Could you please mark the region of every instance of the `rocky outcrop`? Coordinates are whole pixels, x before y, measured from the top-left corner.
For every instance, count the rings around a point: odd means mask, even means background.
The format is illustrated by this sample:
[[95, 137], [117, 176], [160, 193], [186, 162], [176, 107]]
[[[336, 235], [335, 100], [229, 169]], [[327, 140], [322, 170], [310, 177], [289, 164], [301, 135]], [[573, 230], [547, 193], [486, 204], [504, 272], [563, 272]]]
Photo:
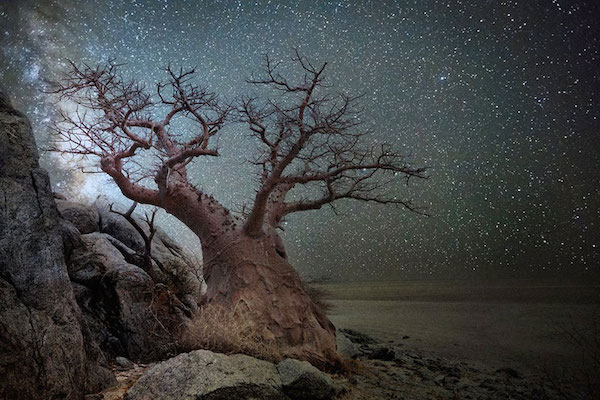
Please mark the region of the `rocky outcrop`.
[[94, 343], [73, 295], [64, 259], [59, 226], [59, 218], [46, 171], [39, 167], [36, 146], [29, 122], [24, 115], [13, 109], [5, 94], [0, 91], [0, 398], [21, 399], [81, 399], [85, 393], [97, 391], [114, 382], [114, 376], [103, 366], [104, 358]]
[[281, 391], [281, 381], [274, 364], [243, 355], [229, 356], [204, 350], [198, 350], [189, 353], [185, 353], [151, 367], [135, 384], [125, 397], [126, 400], [139, 400], [151, 398], [158, 400], [226, 399], [230, 400], [239, 399], [286, 399]]
[[[150, 261], [144, 257], [145, 245], [143, 237], [125, 217], [112, 211], [108, 200], [101, 197], [91, 205], [84, 205], [61, 199], [56, 199], [63, 220], [63, 233], [68, 269], [77, 300], [94, 335], [103, 350], [113, 356], [125, 356], [137, 361], [155, 360], [176, 354], [180, 346], [180, 339], [198, 309], [202, 291], [202, 280], [200, 276], [200, 265], [169, 238], [162, 230], [158, 229], [152, 240]], [[148, 224], [134, 215], [134, 222], [148, 234]], [[115, 207], [114, 211], [126, 212]]]
[[99, 225], [100, 217], [95, 207], [68, 201], [63, 199], [57, 199], [56, 203], [60, 214], [65, 219], [69, 221], [83, 234], [91, 233], [99, 230]]
[[291, 399], [295, 400], [308, 399], [333, 399], [340, 390], [328, 376], [307, 363], [294, 360], [286, 360], [276, 366], [269, 362], [238, 354], [229, 356], [204, 350], [199, 350], [185, 353], [149, 368], [127, 393], [125, 400], [157, 399], [182, 400], [247, 400]]

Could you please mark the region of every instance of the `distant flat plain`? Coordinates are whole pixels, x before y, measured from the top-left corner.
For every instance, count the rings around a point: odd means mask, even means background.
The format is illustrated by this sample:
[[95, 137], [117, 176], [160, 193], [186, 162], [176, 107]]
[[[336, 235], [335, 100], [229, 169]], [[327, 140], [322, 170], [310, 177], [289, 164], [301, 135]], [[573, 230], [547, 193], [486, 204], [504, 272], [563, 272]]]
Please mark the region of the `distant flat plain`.
[[513, 367], [525, 373], [537, 373], [543, 368], [578, 368], [584, 349], [574, 344], [567, 333], [576, 330], [591, 337], [595, 322], [600, 330], [600, 283], [587, 281], [568, 282], [563, 280], [499, 280], [495, 281], [428, 281], [348, 282], [320, 284], [332, 306], [329, 315], [336, 327], [355, 329], [403, 346], [408, 349], [416, 349], [451, 360], [468, 362], [476, 366], [490, 368]]

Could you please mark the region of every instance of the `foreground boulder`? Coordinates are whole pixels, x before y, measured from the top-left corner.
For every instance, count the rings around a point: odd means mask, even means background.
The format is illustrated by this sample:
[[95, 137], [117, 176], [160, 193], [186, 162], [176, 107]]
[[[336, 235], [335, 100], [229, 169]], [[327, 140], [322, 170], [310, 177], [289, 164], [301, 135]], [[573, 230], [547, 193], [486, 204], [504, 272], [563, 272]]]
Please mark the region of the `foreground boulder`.
[[144, 374], [129, 391], [125, 397], [126, 400], [143, 400], [147, 399], [162, 400], [201, 400], [205, 399], [216, 400], [235, 400], [239, 399], [258, 400], [275, 400], [288, 398], [282, 393], [282, 386], [280, 377], [275, 366], [268, 362], [240, 354], [229, 356], [204, 350], [198, 350], [189, 353], [185, 353], [151, 367]]
[[237, 354], [230, 356], [205, 350], [199, 350], [182, 354], [149, 368], [127, 393], [124, 400], [160, 399], [179, 400], [250, 400], [289, 399], [296, 400], [319, 399], [332, 399], [342, 391], [327, 374], [321, 372], [307, 362], [288, 359], [277, 365], [245, 355]]
[[[112, 211], [108, 199], [100, 198], [91, 205], [84, 205], [57, 198], [56, 203], [64, 219], [62, 227], [68, 269], [77, 300], [92, 331], [101, 348], [112, 357], [123, 356], [139, 361], [155, 360], [176, 354], [181, 346], [181, 338], [199, 308], [202, 292], [202, 282], [199, 264], [170, 239], [162, 230], [158, 229], [151, 243], [150, 260], [144, 258], [145, 244], [142, 236], [125, 217]], [[134, 223], [149, 235], [149, 225], [133, 214]]]
[[74, 297], [63, 256], [63, 249], [59, 227], [59, 217], [52, 195], [47, 172], [39, 167], [36, 146], [29, 122], [24, 115], [13, 109], [4, 93], [0, 92], [0, 399], [81, 399], [84, 394], [97, 391], [114, 382], [114, 377], [104, 366], [105, 360], [92, 339]]
[[359, 344], [355, 343], [342, 331], [338, 330], [336, 333], [336, 347], [337, 351], [342, 357], [354, 359], [361, 355]]

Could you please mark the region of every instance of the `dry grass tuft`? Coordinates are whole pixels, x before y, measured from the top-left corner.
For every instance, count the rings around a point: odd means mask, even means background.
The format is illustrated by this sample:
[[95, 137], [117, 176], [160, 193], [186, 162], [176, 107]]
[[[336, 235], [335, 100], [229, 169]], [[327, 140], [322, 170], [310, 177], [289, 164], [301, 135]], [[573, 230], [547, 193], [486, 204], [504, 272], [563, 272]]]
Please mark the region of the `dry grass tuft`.
[[277, 344], [267, 341], [256, 326], [246, 319], [242, 318], [229, 308], [221, 305], [206, 305], [199, 312], [182, 337], [182, 347], [188, 351], [196, 349], [203, 349], [228, 354], [241, 353], [265, 360], [276, 362], [282, 359], [283, 355], [277, 351]]

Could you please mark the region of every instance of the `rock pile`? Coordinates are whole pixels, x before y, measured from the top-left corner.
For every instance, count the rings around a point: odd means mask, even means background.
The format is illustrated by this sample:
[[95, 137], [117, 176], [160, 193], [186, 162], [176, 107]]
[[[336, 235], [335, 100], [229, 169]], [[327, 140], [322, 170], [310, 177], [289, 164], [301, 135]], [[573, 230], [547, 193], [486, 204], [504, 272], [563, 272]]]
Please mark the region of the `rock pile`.
[[[543, 376], [521, 373], [509, 367], [489, 370], [464, 363], [446, 360], [432, 355], [404, 349], [400, 343], [383, 343], [369, 336], [355, 331], [341, 330], [337, 334], [342, 340], [346, 339], [353, 344], [358, 352], [354, 361], [346, 360], [347, 371], [344, 376], [325, 374], [304, 361], [287, 359], [275, 365], [271, 363], [239, 354], [231, 356], [200, 350], [185, 354], [146, 368], [137, 382], [119, 390], [126, 400], [157, 399], [222, 399], [231, 400], [254, 399], [329, 399], [342, 398], [346, 400], [400, 399], [411, 400], [448, 399], [478, 399], [555, 400], [564, 398]], [[101, 394], [97, 399], [113, 399], [111, 392], [105, 392], [105, 397]]]
[[230, 356], [205, 350], [199, 350], [188, 353], [184, 353], [149, 368], [125, 395], [126, 400], [160, 399], [169, 400], [239, 400], [243, 399], [270, 400], [290, 399], [303, 400], [312, 400], [331, 399], [342, 392], [342, 387], [335, 383], [331, 378], [308, 363], [296, 360], [287, 359], [276, 365], [266, 361], [239, 354]]
[[[162, 230], [158, 229], [151, 242], [151, 263], [144, 258], [145, 243], [142, 236], [125, 217], [113, 211], [107, 199], [100, 197], [91, 205], [78, 204], [62, 198], [55, 199], [63, 219], [62, 230], [68, 271], [77, 301], [95, 338], [103, 350], [112, 356], [124, 356], [137, 361], [155, 360], [176, 354], [180, 337], [198, 309], [201, 298], [202, 284], [200, 265], [168, 237]], [[148, 234], [148, 224], [133, 214], [135, 223]]]
[[345, 343], [342, 349], [352, 354], [359, 364], [349, 381], [349, 393], [345, 398], [356, 400], [387, 399], [400, 399], [423, 400], [436, 398], [443, 399], [511, 399], [517, 400], [546, 399], [559, 399], [563, 398], [544, 376], [536, 375], [525, 376], [510, 367], [490, 370], [465, 363], [452, 361], [413, 350], [405, 350], [401, 344], [382, 343], [371, 337], [355, 331], [341, 330], [338, 334], [338, 343]]

